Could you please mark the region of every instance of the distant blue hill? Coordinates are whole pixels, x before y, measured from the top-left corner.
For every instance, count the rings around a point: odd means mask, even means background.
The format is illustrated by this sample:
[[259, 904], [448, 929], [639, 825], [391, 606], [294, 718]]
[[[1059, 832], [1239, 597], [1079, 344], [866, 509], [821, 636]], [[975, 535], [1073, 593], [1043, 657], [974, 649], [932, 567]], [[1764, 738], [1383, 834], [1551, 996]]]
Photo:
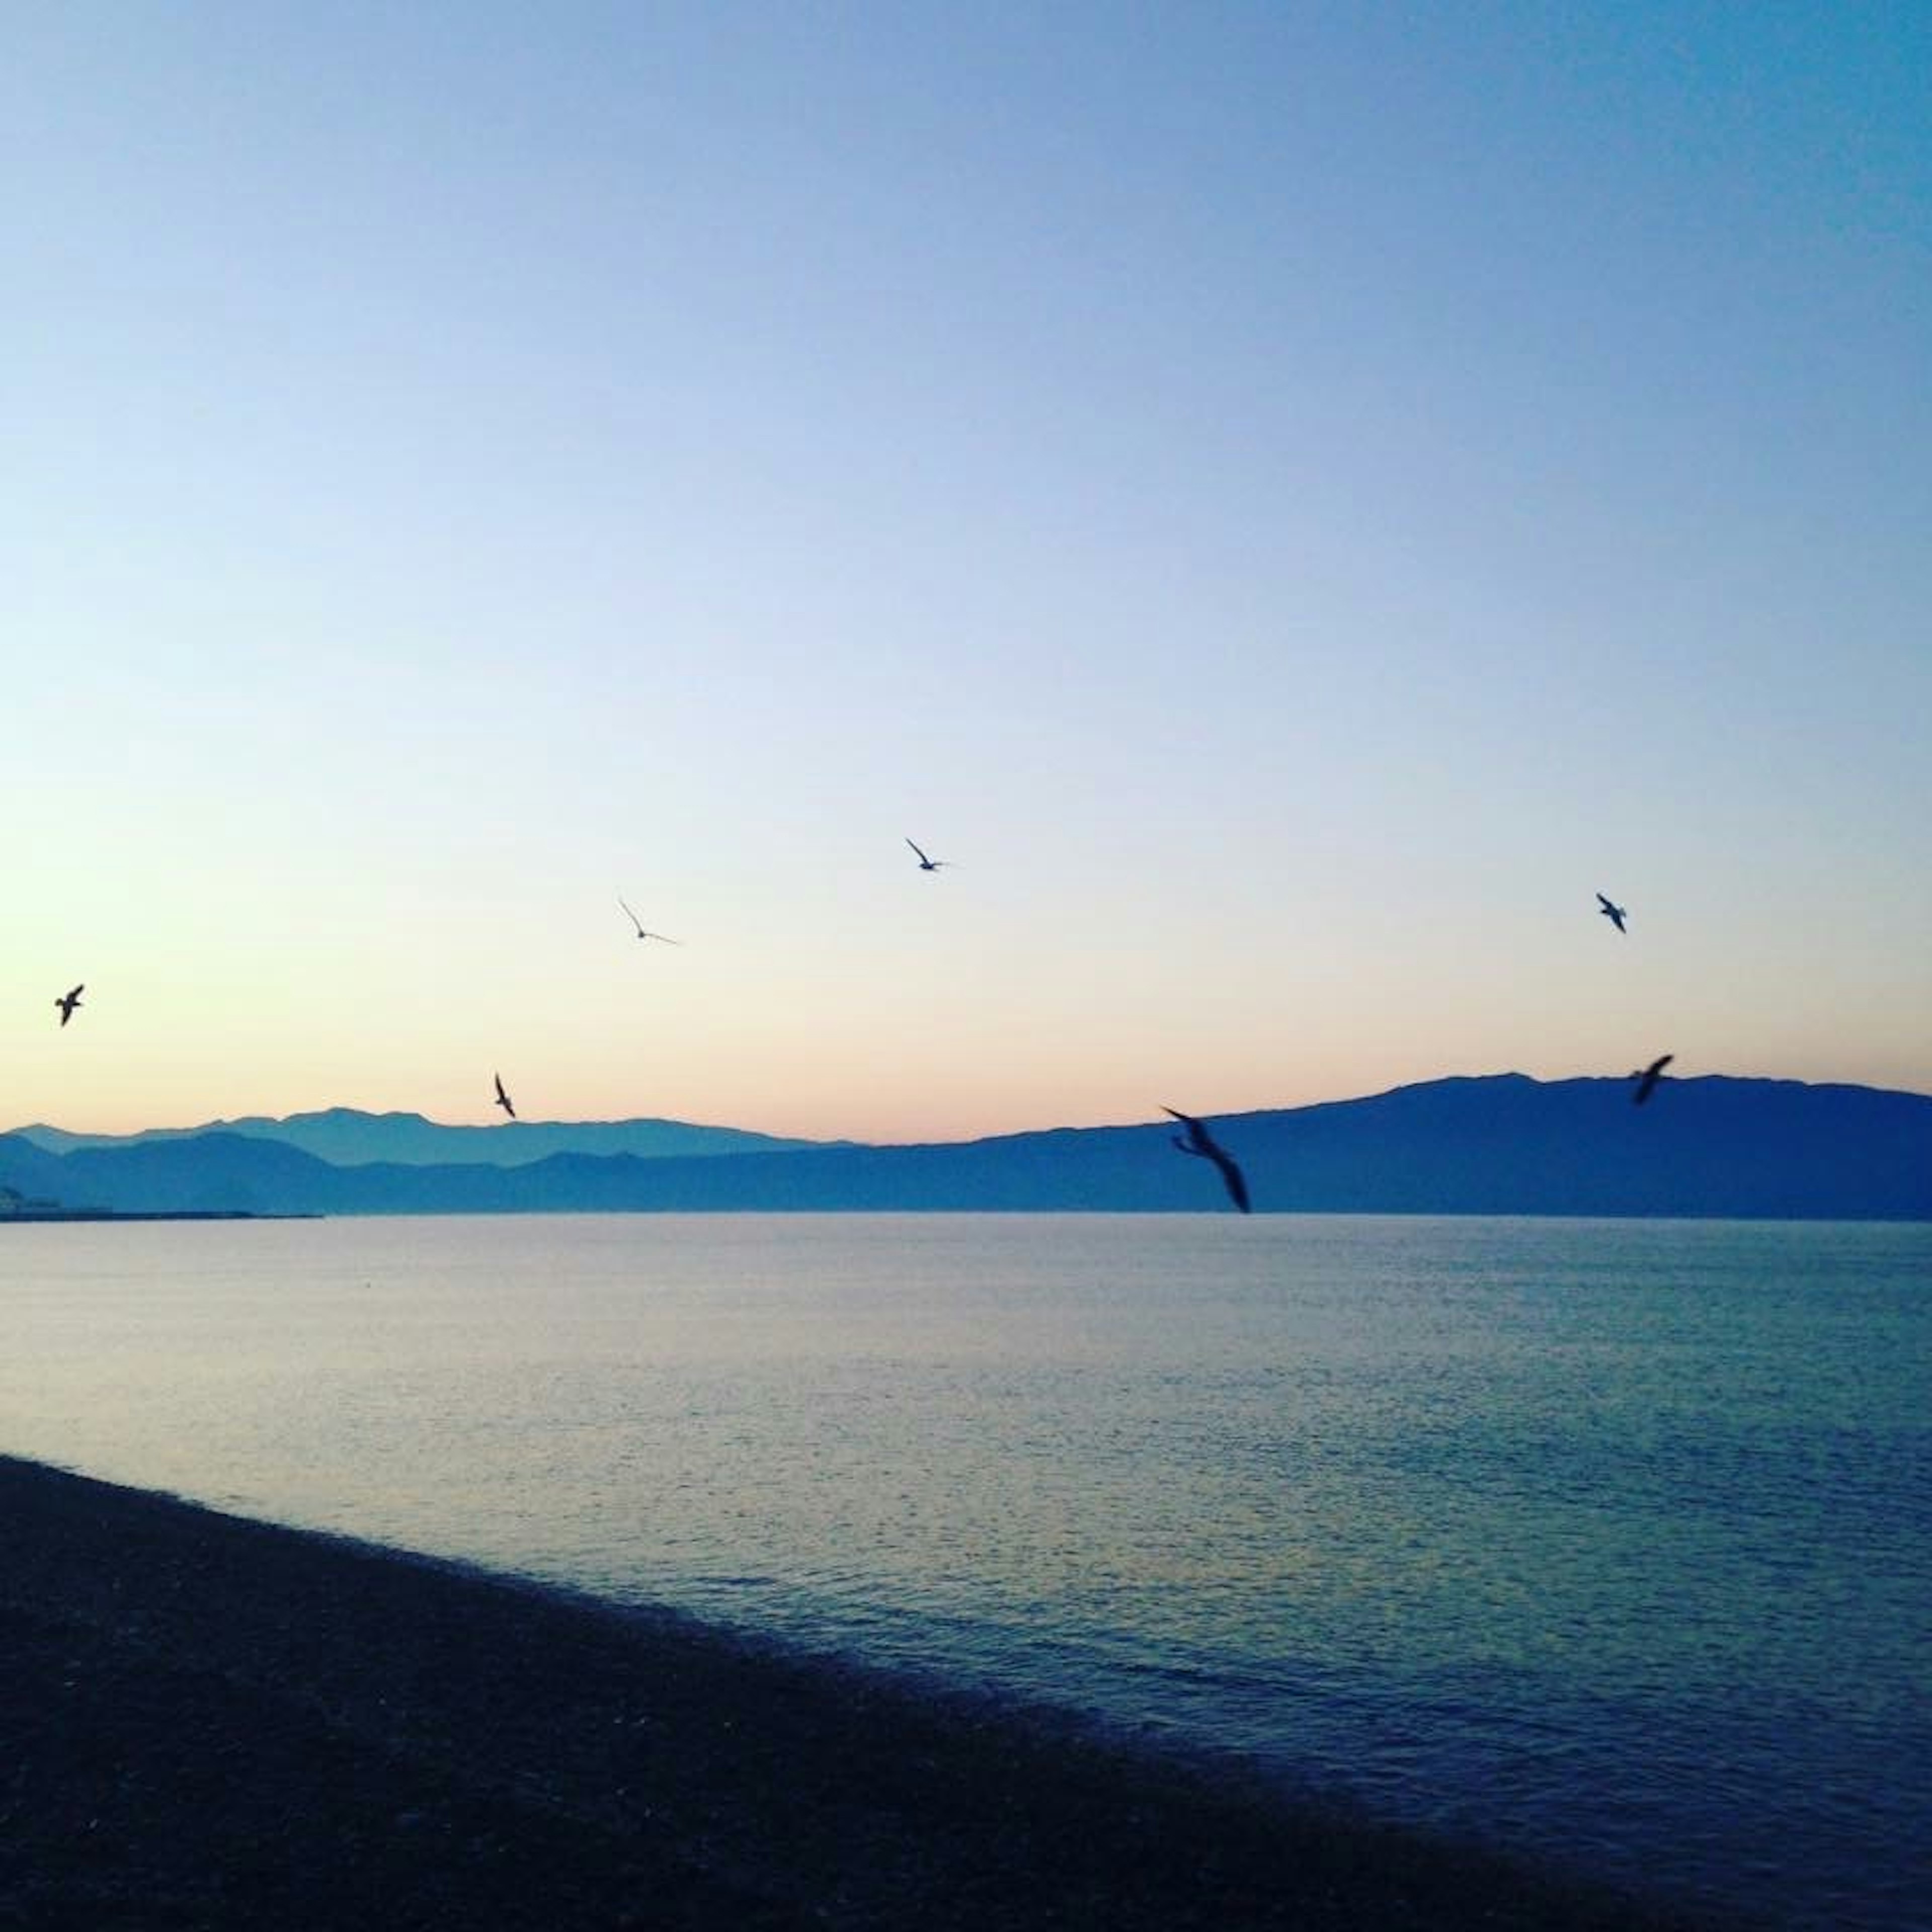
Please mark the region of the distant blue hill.
[[412, 1112], [370, 1113], [349, 1108], [333, 1108], [279, 1118], [258, 1116], [211, 1122], [196, 1127], [151, 1129], [124, 1136], [82, 1135], [38, 1124], [17, 1130], [19, 1135], [47, 1152], [63, 1155], [83, 1150], [133, 1147], [224, 1134], [277, 1142], [340, 1166], [388, 1162], [412, 1166], [480, 1163], [502, 1168], [530, 1164], [556, 1154], [628, 1154], [643, 1158], [708, 1156], [757, 1151], [773, 1152], [824, 1144], [783, 1138], [752, 1132], [654, 1118], [583, 1123], [508, 1121], [484, 1126], [442, 1124]]
[[[1932, 1096], [1854, 1087], [1712, 1076], [1666, 1082], [1647, 1107], [1634, 1107], [1623, 1081], [1585, 1078], [1544, 1084], [1518, 1074], [1427, 1082], [1365, 1099], [1215, 1118], [1214, 1133], [1245, 1168], [1258, 1210], [1932, 1220]], [[1226, 1211], [1212, 1167], [1176, 1153], [1165, 1122], [1029, 1132], [967, 1142], [904, 1146], [817, 1145], [783, 1150], [650, 1157], [563, 1152], [521, 1165], [332, 1164], [293, 1147], [227, 1130], [50, 1153], [22, 1135], [0, 1136], [0, 1184], [24, 1195], [133, 1211], [378, 1214], [455, 1212], [928, 1210]]]
[[[0, 1188], [8, 1192], [7, 1207], [26, 1202], [40, 1203], [62, 1201], [61, 1190], [71, 1183], [62, 1161], [16, 1135], [0, 1136]], [[83, 1204], [70, 1202], [64, 1204]]]

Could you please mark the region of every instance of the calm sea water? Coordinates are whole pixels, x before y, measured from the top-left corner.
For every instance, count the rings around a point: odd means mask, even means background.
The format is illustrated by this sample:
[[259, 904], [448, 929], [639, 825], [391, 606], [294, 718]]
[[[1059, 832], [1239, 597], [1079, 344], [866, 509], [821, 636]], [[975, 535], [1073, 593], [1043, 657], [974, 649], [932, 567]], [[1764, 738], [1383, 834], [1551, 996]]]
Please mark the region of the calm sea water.
[[1786, 1925], [1904, 1932], [1932, 1917], [1932, 1227], [1341, 1217], [920, 1216], [466, 1219], [0, 1228], [0, 1449], [290, 1522], [338, 1529], [1079, 1707], [1186, 1744], [1235, 1750], [1388, 1812], [1519, 1846], [1680, 1898], [1748, 1907]]

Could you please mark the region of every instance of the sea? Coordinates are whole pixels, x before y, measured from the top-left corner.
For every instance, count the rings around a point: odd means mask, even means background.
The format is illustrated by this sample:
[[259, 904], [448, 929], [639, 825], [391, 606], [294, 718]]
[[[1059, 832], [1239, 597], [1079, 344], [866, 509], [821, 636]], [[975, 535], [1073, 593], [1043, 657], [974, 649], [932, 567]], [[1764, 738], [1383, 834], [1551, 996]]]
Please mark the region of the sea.
[[1075, 1711], [1163, 1750], [1235, 1756], [1273, 1779], [1699, 1909], [1834, 1932], [1922, 1932], [1932, 1924], [1932, 1226], [1419, 1217], [922, 1215], [542, 1216], [0, 1226], [0, 1450], [266, 1518], [461, 1560], [624, 1603], [663, 1604], [795, 1647]]

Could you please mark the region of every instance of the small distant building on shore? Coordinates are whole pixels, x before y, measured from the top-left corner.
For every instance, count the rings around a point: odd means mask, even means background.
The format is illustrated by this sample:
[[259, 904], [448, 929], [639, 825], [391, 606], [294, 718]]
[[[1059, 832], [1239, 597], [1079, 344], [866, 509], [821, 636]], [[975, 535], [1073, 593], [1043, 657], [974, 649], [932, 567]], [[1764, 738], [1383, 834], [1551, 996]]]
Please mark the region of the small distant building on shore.
[[0, 1218], [39, 1218], [62, 1214], [66, 1211], [61, 1203], [50, 1200], [25, 1196], [13, 1187], [0, 1186]]

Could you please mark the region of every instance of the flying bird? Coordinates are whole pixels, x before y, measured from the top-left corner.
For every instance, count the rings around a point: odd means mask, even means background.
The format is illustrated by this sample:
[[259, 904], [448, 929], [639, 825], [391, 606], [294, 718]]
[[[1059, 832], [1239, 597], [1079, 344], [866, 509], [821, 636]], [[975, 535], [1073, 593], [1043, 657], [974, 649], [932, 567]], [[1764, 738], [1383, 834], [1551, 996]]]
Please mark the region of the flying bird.
[[950, 865], [952, 862], [931, 860], [914, 842], [907, 838], [905, 842], [917, 856], [921, 871], [932, 872]]
[[1625, 932], [1626, 910], [1617, 905], [1600, 891], [1596, 895], [1599, 901], [1600, 914], [1610, 920], [1620, 934]]
[[682, 943], [665, 935], [646, 928], [636, 914], [620, 895], [618, 898], [618, 902], [637, 928], [636, 936], [640, 940], [655, 939], [662, 942], [677, 945]]
[[1674, 1054], [1666, 1054], [1653, 1061], [1646, 1068], [1634, 1071], [1628, 1077], [1639, 1083], [1631, 1096], [1634, 1105], [1642, 1105], [1648, 1100], [1664, 1076], [1664, 1070], [1674, 1060]]
[[502, 1082], [500, 1074], [494, 1075], [496, 1091], [495, 1104], [503, 1108], [508, 1118], [513, 1120], [517, 1118], [514, 1107]]
[[61, 1012], [61, 1025], [64, 1028], [70, 1019], [75, 1010], [80, 1006], [84, 986], [83, 982], [77, 985], [64, 996], [56, 998], [54, 1004]]
[[1243, 1173], [1232, 1157], [1215, 1142], [1202, 1121], [1164, 1106], [1163, 1110], [1185, 1127], [1186, 1134], [1172, 1136], [1173, 1144], [1184, 1153], [1208, 1159], [1215, 1165], [1234, 1204], [1244, 1214], [1252, 1212], [1249, 1193]]

